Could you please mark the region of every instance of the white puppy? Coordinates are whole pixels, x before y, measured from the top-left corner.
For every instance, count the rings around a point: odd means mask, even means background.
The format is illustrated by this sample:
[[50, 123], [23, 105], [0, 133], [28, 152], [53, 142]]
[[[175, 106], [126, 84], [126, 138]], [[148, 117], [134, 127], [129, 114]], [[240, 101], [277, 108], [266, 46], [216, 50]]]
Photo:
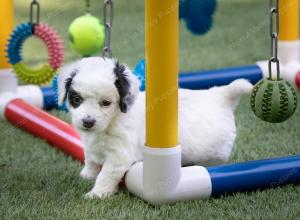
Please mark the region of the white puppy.
[[[103, 198], [111, 195], [117, 191], [120, 180], [133, 163], [142, 159], [142, 147], [145, 142], [145, 94], [139, 91], [139, 81], [132, 73], [128, 67], [114, 60], [96, 57], [82, 59], [61, 69], [58, 82], [59, 102], [62, 103], [67, 100], [73, 124], [80, 134], [85, 147], [85, 165], [81, 173], [82, 177], [88, 179], [96, 178], [95, 186], [86, 196], [90, 198], [96, 197]], [[197, 164], [210, 165], [226, 162], [230, 156], [236, 135], [236, 130], [234, 116], [234, 111], [239, 101], [240, 95], [251, 92], [252, 86], [247, 80], [237, 80], [227, 86], [217, 87], [201, 91], [179, 89], [179, 141], [182, 147], [182, 161], [183, 165]], [[100, 173], [101, 164], [102, 168]]]

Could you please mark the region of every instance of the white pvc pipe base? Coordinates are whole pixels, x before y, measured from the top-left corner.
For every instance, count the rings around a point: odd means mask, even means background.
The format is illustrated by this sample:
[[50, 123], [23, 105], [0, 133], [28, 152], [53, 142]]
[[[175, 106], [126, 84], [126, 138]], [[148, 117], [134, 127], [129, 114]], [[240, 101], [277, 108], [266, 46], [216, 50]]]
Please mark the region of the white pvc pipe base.
[[126, 175], [125, 180], [127, 188], [130, 192], [148, 202], [155, 205], [158, 204], [165, 204], [188, 200], [208, 198], [210, 197], [212, 188], [210, 176], [206, 168], [199, 166], [181, 167], [181, 150], [180, 146], [172, 148], [156, 148], [144, 147], [144, 162], [139, 162], [133, 165]]
[[281, 63], [285, 64], [291, 62], [299, 62], [300, 58], [300, 52], [299, 47], [300, 49], [300, 44], [299, 40], [294, 40], [296, 41], [278, 41], [278, 59], [279, 59]]
[[41, 109], [43, 108], [44, 104], [43, 94], [41, 90], [38, 86], [30, 85], [26, 85], [24, 86], [20, 86], [16, 88], [16, 91], [12, 92], [11, 91], [7, 91], [2, 93], [0, 93], [0, 121], [1, 119], [5, 119], [4, 112], [7, 104], [14, 99], [18, 98], [21, 99], [34, 106]]
[[0, 93], [7, 92], [15, 92], [17, 88], [17, 80], [15, 76], [12, 72], [12, 69], [0, 69]]
[[298, 61], [291, 61], [293, 62], [286, 63], [283, 67], [281, 71], [282, 73], [282, 78], [286, 80], [292, 84], [292, 85], [297, 86], [295, 82], [296, 82], [295, 80], [298, 72], [300, 71], [300, 62]]
[[8, 104], [13, 100], [19, 97], [15, 94], [17, 93], [11, 92], [5, 92], [0, 94], [0, 120], [6, 120], [5, 114], [5, 110], [7, 105]]
[[22, 99], [28, 103], [32, 105], [41, 109], [43, 108], [44, 104], [44, 99], [42, 91], [39, 86], [31, 85], [27, 85], [23, 86], [19, 86], [17, 89], [17, 95]]

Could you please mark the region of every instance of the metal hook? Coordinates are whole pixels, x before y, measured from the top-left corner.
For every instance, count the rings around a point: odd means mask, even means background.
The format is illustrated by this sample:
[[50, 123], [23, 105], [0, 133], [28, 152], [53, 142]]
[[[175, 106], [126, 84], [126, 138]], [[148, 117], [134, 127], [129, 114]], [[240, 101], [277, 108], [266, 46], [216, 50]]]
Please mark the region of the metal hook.
[[[36, 25], [34, 24], [38, 24], [40, 19], [40, 6], [37, 0], [33, 0], [30, 5], [30, 23]], [[33, 16], [34, 8], [36, 8], [36, 13], [35, 22]]]

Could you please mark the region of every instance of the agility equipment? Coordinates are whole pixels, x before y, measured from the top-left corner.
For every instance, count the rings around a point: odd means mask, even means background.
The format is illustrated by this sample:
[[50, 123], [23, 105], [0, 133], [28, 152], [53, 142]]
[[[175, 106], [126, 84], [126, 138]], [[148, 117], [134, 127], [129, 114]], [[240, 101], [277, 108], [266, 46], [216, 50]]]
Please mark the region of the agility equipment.
[[213, 20], [213, 15], [216, 9], [217, 4], [216, 0], [180, 0], [179, 7], [179, 18], [185, 20], [186, 25], [189, 30], [193, 33], [199, 35], [200, 35], [204, 34], [209, 31], [212, 26]]
[[[221, 86], [230, 84], [234, 80], [243, 78], [249, 80], [253, 84], [255, 84], [262, 79], [265, 78], [265, 79], [269, 77], [268, 66], [268, 61], [259, 61], [255, 64], [235, 67], [230, 67], [213, 70], [206, 70], [187, 72], [179, 72], [179, 84], [180, 88], [193, 89], [207, 89], [216, 86]], [[286, 65], [281, 64], [281, 78], [287, 80], [291, 84], [300, 88], [300, 62], [290, 62], [285, 64]], [[141, 92], [145, 90], [145, 60], [143, 59], [138, 62], [135, 67], [133, 72], [139, 79], [141, 83], [140, 88]]]
[[[179, 201], [203, 198], [238, 192], [268, 188], [289, 184], [300, 184], [300, 156], [287, 157], [205, 168], [200, 166], [181, 167], [181, 149], [178, 143], [178, 111], [177, 107], [178, 89], [178, 10], [170, 11], [173, 6], [179, 4], [178, 0], [146, 0], [146, 26], [151, 28], [146, 28], [146, 54], [147, 60], [146, 103], [148, 111], [146, 113], [146, 145], [144, 149], [144, 161], [134, 164], [128, 172], [125, 179], [128, 190], [134, 194], [153, 204], [173, 203]], [[71, 126], [15, 97], [12, 92], [11, 96], [0, 97], [0, 108], [1, 116], [15, 125], [33, 134], [42, 138], [77, 159], [83, 162], [83, 148], [78, 135]], [[150, 25], [153, 20], [168, 10], [168, 16], [163, 16], [156, 25]], [[160, 99], [160, 105], [152, 105], [162, 95], [167, 98]], [[110, 5], [111, 0], [105, 2]], [[107, 48], [111, 51], [108, 43]]]
[[300, 177], [299, 173], [300, 169], [300, 155], [284, 157], [261, 160], [252, 161], [240, 163], [217, 166], [207, 168], [211, 181], [211, 196], [216, 197], [223, 195], [227, 195], [232, 193], [259, 190], [281, 186], [289, 184], [295, 184], [295, 185], [300, 183]]
[[88, 57], [97, 53], [103, 48], [105, 37], [104, 27], [100, 20], [96, 17], [90, 14], [90, 1], [86, 0], [86, 14], [82, 16], [75, 19], [71, 24], [68, 30], [71, 47], [77, 52], [84, 57]]
[[12, 92], [10, 91], [4, 92], [0, 94], [1, 98], [5, 99], [12, 96], [19, 98], [38, 108], [46, 110], [50, 110], [56, 107], [55, 105], [55, 101], [54, 96], [55, 98], [55, 93], [51, 87], [41, 87], [34, 85], [21, 85], [23, 86], [18, 86], [16, 90]]
[[[146, 56], [147, 58], [146, 67], [146, 145], [144, 148], [144, 158], [143, 162], [137, 163], [132, 166], [128, 172], [125, 179], [128, 190], [143, 199], [153, 204], [173, 203], [178, 201], [205, 198], [209, 197], [211, 194], [219, 194], [230, 189], [221, 190], [217, 190], [218, 193], [213, 189], [216, 185], [222, 187], [222, 180], [224, 180], [224, 186], [229, 187], [228, 181], [235, 180], [235, 175], [243, 174], [234, 165], [232, 173], [222, 179], [222, 174], [217, 172], [217, 168], [210, 170], [200, 166], [194, 166], [181, 168], [181, 149], [178, 143], [178, 117], [177, 113], [178, 79], [178, 28], [177, 11], [175, 10], [167, 16], [161, 18], [160, 22], [150, 28], [146, 29]], [[146, 0], [146, 26], [149, 27], [151, 23], [157, 16], [165, 11], [173, 5], [178, 4], [178, 0], [168, 0], [164, 1], [154, 0]], [[276, 171], [280, 170], [280, 165], [272, 171], [263, 173], [271, 178], [266, 181], [252, 187], [253, 189], [259, 186], [272, 187], [272, 181], [279, 180], [272, 177], [278, 177]], [[299, 166], [297, 157], [294, 162], [290, 164], [296, 171], [297, 178], [292, 178], [295, 182], [299, 182], [298, 170]], [[163, 94], [168, 94], [167, 98], [161, 99], [159, 105], [153, 105], [155, 99]], [[253, 177], [260, 177], [260, 171], [254, 161], [253, 171], [257, 173]], [[251, 177], [251, 168], [247, 171], [249, 175], [240, 175], [241, 178]], [[216, 171], [211, 175], [210, 171]], [[168, 28], [164, 27], [168, 24]]]
[[300, 89], [300, 70], [296, 75], [295, 79], [295, 83], [298, 89], [299, 87]]
[[256, 65], [251, 65], [219, 69], [215, 70], [200, 71], [190, 72], [181, 72], [179, 75], [179, 84], [180, 88], [197, 89], [208, 89], [215, 86], [223, 86], [229, 84], [235, 80], [243, 78], [249, 80], [253, 84], [257, 83], [261, 79], [265, 76], [262, 70], [259, 65], [255, 64]]
[[[271, 47], [271, 57], [268, 63], [269, 78], [260, 80], [254, 87], [251, 94], [250, 104], [253, 111], [256, 116], [261, 119], [268, 122], [275, 123], [283, 122], [293, 115], [296, 109], [297, 105], [297, 97], [296, 92], [292, 85], [287, 82], [280, 77], [280, 68], [278, 56], [278, 40], [279, 12], [279, 4], [278, 0], [276, 0], [276, 4], [274, 6], [272, 0], [270, 2], [270, 25]], [[273, 77], [272, 65], [275, 64], [276, 66], [276, 77]]]
[[[199, 191], [199, 187], [195, 188], [196, 185], [191, 183], [199, 183], [200, 188], [209, 189], [209, 186], [205, 186], [206, 182], [201, 176], [210, 177], [203, 167], [192, 167], [185, 169], [181, 169], [181, 149], [178, 143], [178, 48], [178, 17], [179, 15], [177, 10], [173, 10], [166, 16], [161, 17], [160, 21], [155, 25], [150, 25], [152, 21], [169, 8], [180, 3], [178, 0], [167, 0], [163, 1], [155, 0], [146, 0], [145, 26], [149, 28], [145, 28], [146, 50], [146, 56], [147, 58], [146, 67], [146, 143], [144, 149], [144, 158], [143, 163], [137, 163], [132, 166], [128, 172], [125, 179], [126, 185], [130, 192], [152, 204], [158, 204], [169, 203], [179, 201], [180, 196], [186, 199], [202, 198], [194, 192]], [[161, 99], [159, 105], [154, 105], [156, 99], [163, 94], [167, 94], [167, 98]], [[193, 176], [189, 171], [193, 169]], [[210, 193], [207, 191], [206, 196]]]
[[23, 85], [25, 86], [20, 86], [17, 88], [17, 92], [15, 94], [21, 99], [40, 109], [49, 110], [55, 108], [54, 92], [51, 87], [41, 87], [33, 85]]
[[[177, 187], [169, 189], [169, 187], [173, 187], [173, 176], [167, 180], [171, 182], [165, 182], [164, 177], [171, 177], [174, 166], [164, 167], [169, 163], [152, 164], [153, 168], [149, 170], [154, 172], [146, 175], [142, 179], [143, 163], [136, 163], [125, 176], [126, 185], [130, 191], [154, 204], [169, 203], [185, 200], [214, 197], [218, 197], [222, 195], [227, 195], [238, 192], [246, 192], [281, 186], [289, 184], [300, 184], [300, 155], [295, 156], [276, 158], [239, 163], [208, 167], [194, 166], [181, 168], [180, 175], [180, 181], [175, 183]], [[12, 98], [5, 104], [0, 106], [0, 112], [4, 111], [3, 118], [17, 127], [45, 140], [53, 146], [71, 156], [75, 159], [84, 162], [84, 156], [83, 147], [78, 134], [70, 125], [35, 107], [22, 100]], [[153, 190], [162, 188], [166, 188], [163, 195], [154, 194], [158, 197], [153, 197], [150, 191], [145, 191], [144, 186]], [[169, 149], [155, 149], [155, 152], [165, 150], [164, 155], [168, 160], [172, 156], [167, 154]], [[158, 178], [157, 174], [161, 175], [163, 182], [157, 182], [151, 178]], [[180, 148], [175, 149], [180, 150]]]
[[56, 147], [70, 155], [77, 160], [84, 161], [83, 147], [78, 134], [73, 127], [66, 123], [43, 111], [31, 105], [20, 99], [13, 99], [8, 102], [5, 108], [4, 115], [5, 119], [18, 127], [23, 129], [32, 134], [47, 141], [51, 145]]
[[[299, 0], [287, 0], [285, 1], [279, 1], [279, 10], [284, 12], [280, 14], [279, 27], [280, 31], [278, 35], [278, 57], [281, 62], [280, 65], [282, 70], [281, 73], [282, 79], [288, 80], [290, 84], [295, 85], [300, 89], [300, 72], [297, 77], [297, 74], [300, 70], [300, 66], [299, 62], [300, 58], [299, 27]], [[262, 78], [256, 81], [252, 81], [251, 75], [244, 76], [245, 70], [248, 66], [241, 67], [241, 74], [238, 73], [240, 67], [225, 68], [218, 70], [200, 71], [190, 72], [195, 75], [187, 76], [187, 83], [181, 84], [181, 74], [179, 78], [180, 87], [185, 88], [204, 89], [216, 86], [226, 85], [231, 82], [229, 79], [245, 78], [250, 77], [250, 81], [254, 84]], [[256, 69], [258, 71], [253, 73], [253, 78], [258, 77], [260, 71], [261, 73], [261, 77], [268, 78], [268, 61], [260, 61], [255, 64], [262, 70]], [[180, 0], [179, 7], [180, 17], [185, 17], [188, 11], [189, 0]], [[210, 3], [213, 5], [213, 1], [199, 1], [195, 4], [202, 4], [208, 7], [201, 7], [206, 9], [210, 12], [212, 12], [213, 7], [209, 7]], [[138, 71], [140, 76], [144, 75], [146, 74]], [[140, 89], [144, 89], [144, 84], [142, 84]], [[136, 69], [138, 68], [139, 62], [136, 67]], [[190, 79], [196, 80], [194, 82]]]
[[[221, 86], [230, 84], [234, 80], [242, 78], [249, 80], [253, 85], [263, 78], [265, 74], [261, 66], [263, 64], [257, 64], [255, 65], [242, 66], [238, 67], [225, 68], [214, 70], [201, 71], [187, 72], [181, 72], [179, 75], [179, 84], [180, 88], [193, 89], [207, 89], [216, 86]], [[145, 90], [145, 84], [146, 80], [145, 73], [145, 60], [140, 60], [136, 65], [133, 72], [139, 79], [141, 83], [140, 88], [141, 92]]]
[[[30, 19], [30, 23], [24, 23], [18, 26], [12, 33], [8, 43], [7, 50], [7, 56], [10, 62], [13, 66], [14, 71], [20, 80], [27, 83], [38, 84], [36, 85], [44, 84], [50, 82], [55, 74], [57, 69], [62, 65], [64, 57], [63, 46], [63, 42], [62, 40], [54, 29], [48, 25], [44, 23], [39, 23], [39, 13], [40, 7], [38, 2], [34, 1], [31, 4]], [[34, 69], [26, 65], [22, 60], [22, 48], [25, 42], [28, 38], [34, 36], [44, 42], [47, 48], [48, 52], [48, 63], [42, 65], [39, 69]], [[33, 10], [36, 6], [37, 14], [36, 23], [33, 22]]]
[[300, 48], [299, 37], [299, 0], [287, 0], [285, 1], [279, 1], [279, 11], [283, 12], [281, 14], [280, 12], [279, 29], [280, 31], [278, 37], [278, 56], [280, 60], [283, 64], [290, 62], [299, 62], [300, 58], [300, 53], [299, 46]]

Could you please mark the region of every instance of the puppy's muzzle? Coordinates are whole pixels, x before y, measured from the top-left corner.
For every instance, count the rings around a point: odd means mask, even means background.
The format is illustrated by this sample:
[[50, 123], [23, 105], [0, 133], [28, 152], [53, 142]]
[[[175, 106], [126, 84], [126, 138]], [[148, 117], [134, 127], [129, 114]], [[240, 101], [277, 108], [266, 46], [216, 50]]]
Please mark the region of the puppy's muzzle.
[[96, 120], [92, 118], [89, 116], [87, 117], [83, 119], [82, 118], [83, 127], [87, 129], [88, 129], [92, 128], [95, 124]]

